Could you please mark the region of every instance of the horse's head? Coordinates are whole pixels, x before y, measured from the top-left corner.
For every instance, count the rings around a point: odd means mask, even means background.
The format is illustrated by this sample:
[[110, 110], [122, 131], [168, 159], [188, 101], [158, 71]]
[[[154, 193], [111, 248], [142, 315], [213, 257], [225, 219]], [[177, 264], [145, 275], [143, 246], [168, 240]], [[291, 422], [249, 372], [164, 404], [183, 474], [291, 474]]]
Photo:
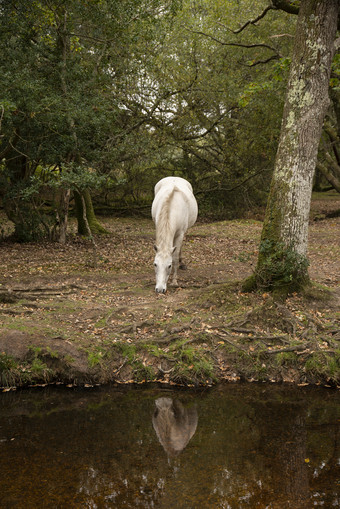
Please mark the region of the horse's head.
[[172, 254], [176, 248], [174, 246], [170, 252], [163, 252], [159, 251], [155, 245], [156, 255], [154, 261], [155, 272], [156, 278], [156, 284], [155, 289], [156, 293], [166, 293], [167, 289], [167, 282], [171, 272], [172, 266]]

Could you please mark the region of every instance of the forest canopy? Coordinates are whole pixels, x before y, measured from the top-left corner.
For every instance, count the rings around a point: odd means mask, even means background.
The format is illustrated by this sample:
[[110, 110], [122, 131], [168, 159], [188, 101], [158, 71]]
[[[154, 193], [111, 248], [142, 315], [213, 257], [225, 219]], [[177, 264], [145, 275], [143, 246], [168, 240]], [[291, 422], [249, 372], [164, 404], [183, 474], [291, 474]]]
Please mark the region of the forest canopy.
[[[39, 1], [7, 0], [0, 9], [0, 47], [2, 56], [0, 78], [0, 154], [0, 199], [7, 216], [15, 225], [15, 234], [19, 240], [33, 240], [43, 237], [59, 240], [65, 237], [69, 204], [77, 212], [80, 233], [85, 232], [81, 222], [86, 215], [92, 232], [101, 231], [92, 210], [114, 214], [149, 213], [153, 187], [159, 178], [171, 174], [189, 178], [196, 192], [201, 215], [216, 218], [229, 218], [262, 208], [267, 199], [279, 134], [297, 16], [269, 6], [268, 1], [224, 0], [175, 1], [147, 0], [43, 0]], [[340, 161], [337, 157], [338, 129], [337, 125], [339, 60], [335, 58], [331, 83], [334, 108], [330, 110], [320, 150], [317, 186], [336, 186]]]

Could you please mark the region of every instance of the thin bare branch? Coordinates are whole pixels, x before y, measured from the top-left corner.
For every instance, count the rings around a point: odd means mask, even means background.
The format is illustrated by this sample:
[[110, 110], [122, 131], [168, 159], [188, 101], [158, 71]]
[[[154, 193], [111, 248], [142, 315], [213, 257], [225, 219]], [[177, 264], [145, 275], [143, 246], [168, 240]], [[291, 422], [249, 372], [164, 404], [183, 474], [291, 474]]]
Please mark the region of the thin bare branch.
[[284, 33], [282, 34], [277, 34], [269, 36], [269, 38], [273, 38], [272, 39], [281, 37], [285, 37], [294, 38], [294, 35], [288, 33]]
[[198, 72], [196, 67], [195, 75], [190, 82], [185, 86], [179, 89], [172, 91], [166, 91], [162, 96], [158, 98], [150, 109], [148, 109], [138, 104], [135, 104], [136, 107], [142, 110], [144, 110], [142, 114], [143, 116], [142, 118], [123, 132], [116, 135], [110, 139], [110, 143], [114, 140], [120, 139], [131, 133], [132, 131], [136, 130], [144, 124], [151, 121], [154, 114], [164, 100], [168, 100], [172, 97], [185, 92], [191, 89], [197, 78], [197, 74]]
[[0, 122], [0, 131], [1, 133], [2, 119], [3, 121], [4, 111], [4, 107], [5, 106], [1, 105], [1, 109]]
[[267, 13], [271, 10], [275, 10], [278, 8], [273, 5], [270, 5], [266, 7], [260, 15], [253, 19], [248, 21], [238, 29], [237, 30], [233, 30], [233, 33], [237, 34], [241, 32], [251, 24], [252, 25], [254, 25], [259, 21], [265, 17]]
[[256, 63], [251, 65], [250, 67], [261, 63], [266, 63], [272, 60], [281, 58], [281, 56], [277, 49], [269, 45], [264, 43], [246, 44], [234, 42], [226, 42], [219, 39], [209, 34], [202, 31], [194, 30], [188, 27], [183, 27], [192, 33], [205, 36], [221, 45], [226, 46], [240, 47], [248, 49], [261, 48], [267, 49], [274, 52], [276, 54], [266, 60], [260, 61]]
[[262, 64], [266, 64], [271, 61], [274, 60], [279, 60], [277, 59], [282, 58], [278, 55], [272, 55], [272, 56], [268, 58], [269, 59], [255, 61], [254, 63], [246, 65], [249, 67], [253, 67]]
[[82, 39], [92, 40], [97, 42], [102, 43], [106, 45], [111, 42], [114, 42], [115, 40], [114, 38], [110, 39], [104, 39], [87, 35], [86, 34], [70, 32], [68, 35], [68, 36], [73, 37], [84, 38]]
[[209, 189], [198, 191], [196, 191], [196, 195], [201, 194], [208, 194], [206, 193], [217, 191], [217, 190], [227, 192], [231, 192], [238, 188], [243, 186], [244, 185], [250, 180], [255, 177], [268, 170], [267, 168], [264, 168], [251, 175], [238, 184], [230, 188], [223, 188], [219, 186], [214, 187]]
[[183, 137], [182, 136], [181, 141], [191, 141], [193, 140], [202, 138], [209, 134], [220, 122], [226, 115], [227, 114], [221, 114], [223, 115], [219, 116], [217, 120], [215, 121], [202, 133], [195, 135]]

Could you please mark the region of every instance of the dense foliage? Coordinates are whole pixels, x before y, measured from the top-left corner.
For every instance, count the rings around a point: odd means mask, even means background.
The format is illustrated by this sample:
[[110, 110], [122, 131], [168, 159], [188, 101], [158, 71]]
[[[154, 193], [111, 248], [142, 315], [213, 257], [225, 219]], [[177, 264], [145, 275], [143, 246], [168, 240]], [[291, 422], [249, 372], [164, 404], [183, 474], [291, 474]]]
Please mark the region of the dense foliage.
[[60, 226], [67, 215], [69, 194], [81, 194], [89, 189], [99, 210], [129, 213], [150, 205], [153, 185], [162, 176], [174, 173], [188, 178], [194, 185], [200, 204], [201, 214], [217, 217], [230, 217], [265, 203], [278, 140], [295, 18], [274, 8], [258, 23], [250, 23], [244, 31], [242, 26], [264, 10], [267, 0], [199, 1], [123, 0], [43, 0], [39, 1], [7, 0], [0, 10], [0, 46], [2, 57], [0, 65], [1, 163], [0, 175], [2, 204], [9, 218], [15, 223], [17, 236], [24, 240], [46, 235], [58, 238]]

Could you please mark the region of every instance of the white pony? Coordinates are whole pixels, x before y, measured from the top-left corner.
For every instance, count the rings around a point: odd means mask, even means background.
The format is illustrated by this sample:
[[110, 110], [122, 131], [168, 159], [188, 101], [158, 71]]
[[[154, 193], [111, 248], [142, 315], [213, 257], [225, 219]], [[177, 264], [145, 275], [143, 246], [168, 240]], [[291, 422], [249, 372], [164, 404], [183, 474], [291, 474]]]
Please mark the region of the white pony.
[[155, 186], [154, 191], [155, 195], [152, 206], [152, 217], [156, 226], [156, 246], [155, 244], [156, 255], [154, 261], [156, 280], [156, 284], [155, 289], [157, 293], [165, 293], [167, 289], [167, 282], [172, 269], [173, 269], [173, 277], [172, 284], [177, 287], [177, 273], [179, 264], [181, 261], [181, 248], [184, 236], [188, 228], [194, 224], [197, 218], [198, 208], [196, 200], [193, 194], [191, 183], [180, 177], [166, 177], [159, 181]]

